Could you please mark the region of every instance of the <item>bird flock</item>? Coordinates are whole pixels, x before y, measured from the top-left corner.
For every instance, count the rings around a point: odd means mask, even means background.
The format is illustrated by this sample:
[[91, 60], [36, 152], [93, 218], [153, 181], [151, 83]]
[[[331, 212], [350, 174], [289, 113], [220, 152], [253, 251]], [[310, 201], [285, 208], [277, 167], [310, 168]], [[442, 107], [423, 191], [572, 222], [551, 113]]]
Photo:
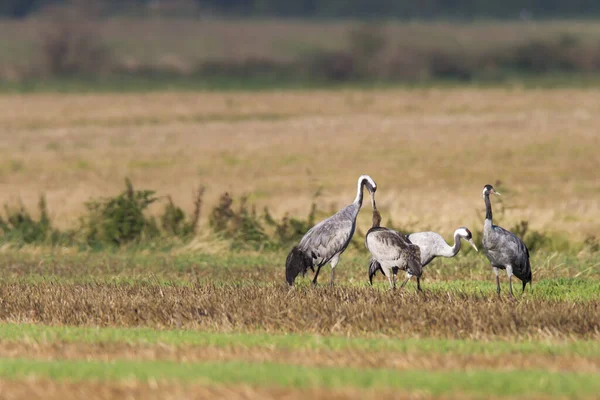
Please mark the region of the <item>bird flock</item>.
[[[314, 273], [313, 284], [317, 285], [317, 280], [322, 267], [329, 263], [331, 267], [330, 285], [334, 284], [336, 267], [342, 254], [348, 246], [356, 230], [356, 220], [362, 206], [364, 189], [368, 189], [373, 210], [371, 227], [365, 235], [365, 244], [371, 255], [368, 272], [370, 284], [374, 276], [379, 271], [385, 275], [392, 289], [396, 289], [397, 272], [404, 271], [406, 275], [400, 289], [414, 276], [417, 282], [417, 290], [421, 291], [420, 281], [424, 267], [437, 257], [454, 257], [461, 249], [461, 240], [467, 241], [477, 251], [471, 232], [467, 227], [459, 227], [454, 233], [454, 244], [449, 246], [439, 233], [431, 232], [421, 232], [406, 234], [381, 226], [381, 216], [375, 203], [376, 183], [369, 175], [361, 175], [358, 179], [356, 196], [353, 203], [312, 227], [289, 253], [286, 260], [286, 281], [291, 287], [299, 274], [305, 275], [309, 269]], [[484, 252], [496, 276], [497, 293], [500, 297], [500, 283], [499, 270], [505, 270], [509, 281], [510, 295], [514, 297], [512, 287], [512, 277], [515, 276], [521, 280], [524, 293], [527, 282], [531, 285], [532, 275], [528, 249], [521, 239], [506, 229], [493, 224], [493, 218], [490, 195], [501, 195], [489, 184], [484, 186], [482, 194], [486, 208], [482, 242]]]

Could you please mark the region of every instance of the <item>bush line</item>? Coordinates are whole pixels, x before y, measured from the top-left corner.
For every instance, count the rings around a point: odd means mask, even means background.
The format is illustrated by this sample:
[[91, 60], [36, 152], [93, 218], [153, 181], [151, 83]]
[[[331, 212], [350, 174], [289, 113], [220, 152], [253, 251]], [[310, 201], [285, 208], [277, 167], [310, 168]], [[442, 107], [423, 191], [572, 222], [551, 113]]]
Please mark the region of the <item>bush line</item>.
[[[74, 246], [86, 249], [98, 249], [156, 243], [166, 238], [186, 242], [195, 237], [198, 233], [205, 190], [201, 185], [194, 194], [194, 206], [191, 216], [174, 203], [170, 196], [157, 197], [155, 190], [136, 190], [130, 180], [126, 178], [124, 191], [113, 197], [92, 199], [85, 203], [86, 211], [75, 228], [63, 230], [53, 227], [47, 209], [45, 197], [41, 196], [38, 205], [40, 217], [36, 220], [22, 204], [17, 207], [4, 205], [4, 216], [0, 214], [0, 242], [20, 246], [28, 244], [59, 246]], [[277, 250], [290, 248], [319, 220], [329, 214], [318, 210], [314, 197], [309, 214], [304, 218], [291, 217], [287, 212], [280, 220], [273, 216], [266, 206], [260, 214], [254, 205], [249, 205], [247, 196], [243, 196], [236, 202], [227, 191], [221, 195], [218, 203], [209, 214], [207, 227], [215, 238], [230, 241], [232, 250]], [[561, 239], [529, 228], [529, 221], [520, 221], [509, 230], [522, 237], [531, 251], [565, 246]], [[592, 253], [599, 252], [598, 238], [589, 236], [578, 248]], [[147, 215], [147, 207], [158, 201], [165, 203], [161, 214], [156, 217]], [[362, 234], [358, 228], [351, 244], [356, 248], [363, 249]], [[388, 219], [387, 226], [405, 233], [409, 231], [396, 226]], [[505, 208], [501, 203], [498, 211], [502, 214]], [[476, 237], [481, 238], [481, 232], [476, 230]]]

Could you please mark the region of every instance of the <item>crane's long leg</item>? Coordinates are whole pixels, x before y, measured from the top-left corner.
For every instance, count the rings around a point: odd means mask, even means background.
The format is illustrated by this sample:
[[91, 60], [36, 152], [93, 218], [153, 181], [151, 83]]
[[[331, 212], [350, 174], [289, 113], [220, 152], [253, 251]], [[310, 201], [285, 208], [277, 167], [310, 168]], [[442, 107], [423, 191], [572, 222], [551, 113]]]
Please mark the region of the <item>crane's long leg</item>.
[[331, 261], [331, 268], [332, 268], [330, 285], [333, 286], [334, 284], [335, 273], [335, 269], [339, 260], [339, 255], [337, 255], [333, 257]]
[[498, 268], [494, 267], [493, 266], [493, 270], [494, 272], [496, 277], [497, 289], [497, 294], [499, 298], [500, 296], [500, 287], [499, 272]]
[[403, 282], [400, 287], [400, 290], [402, 290], [402, 289], [410, 279], [411, 277], [411, 275], [407, 273], [407, 277], [406, 278]]
[[317, 279], [322, 266], [318, 266], [318, 267], [313, 279], [313, 285], [316, 285], [317, 283]]
[[388, 269], [382, 266], [382, 271], [388, 280], [390, 287], [391, 290], [395, 289], [395, 281], [393, 284], [392, 280], [391, 271]]
[[397, 270], [393, 271], [393, 289], [396, 289], [397, 275]]
[[512, 281], [513, 271], [512, 266], [508, 265], [506, 268], [507, 274], [509, 279], [509, 283], [510, 295], [514, 298], [512, 287]]

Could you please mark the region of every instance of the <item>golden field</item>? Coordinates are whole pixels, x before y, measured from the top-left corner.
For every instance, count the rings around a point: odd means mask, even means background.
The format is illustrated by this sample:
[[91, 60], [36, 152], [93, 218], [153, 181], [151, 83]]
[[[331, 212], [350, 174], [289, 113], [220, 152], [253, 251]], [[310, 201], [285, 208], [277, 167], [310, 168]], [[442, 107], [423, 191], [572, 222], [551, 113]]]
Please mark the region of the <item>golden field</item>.
[[[600, 227], [600, 167], [598, 127], [600, 123], [600, 96], [593, 90], [497, 88], [441, 88], [433, 89], [231, 92], [119, 94], [34, 94], [0, 95], [0, 203], [16, 204], [20, 201], [33, 210], [41, 193], [46, 194], [52, 221], [63, 228], [75, 225], [89, 198], [117, 193], [124, 188], [123, 178], [130, 177], [137, 188], [156, 189], [159, 195], [171, 195], [174, 201], [191, 210], [193, 190], [201, 184], [207, 187], [204, 217], [225, 190], [237, 196], [247, 194], [259, 210], [268, 205], [273, 214], [307, 215], [315, 192], [320, 191], [317, 203], [321, 209], [338, 208], [350, 203], [355, 195], [357, 176], [368, 172], [378, 183], [378, 204], [394, 224], [413, 229], [435, 229], [447, 236], [461, 224], [478, 229], [483, 215], [482, 185], [501, 181], [505, 214], [496, 213], [498, 224], [509, 226], [520, 220], [528, 220], [534, 229], [567, 234], [579, 240], [596, 233]], [[370, 213], [361, 213], [359, 225], [364, 231], [369, 227]]]

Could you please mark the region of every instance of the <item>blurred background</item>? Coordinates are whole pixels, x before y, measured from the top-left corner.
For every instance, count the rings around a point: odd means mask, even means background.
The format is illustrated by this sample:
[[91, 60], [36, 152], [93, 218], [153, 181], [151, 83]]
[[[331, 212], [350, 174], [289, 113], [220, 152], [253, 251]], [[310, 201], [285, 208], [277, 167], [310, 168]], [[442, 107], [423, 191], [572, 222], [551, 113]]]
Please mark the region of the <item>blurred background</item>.
[[600, 70], [600, 25], [593, 20], [600, 12], [600, 3], [592, 0], [510, 0], [499, 2], [480, 0], [296, 0], [0, 0], [0, 81], [11, 88], [26, 89], [40, 82], [118, 82], [118, 86], [131, 84], [144, 85], [178, 84], [225, 87], [275, 86], [359, 82], [399, 82], [412, 84], [435, 81], [466, 82], [499, 82], [534, 79], [557, 83], [563, 80], [592, 76]]
[[[329, 215], [353, 199], [356, 178], [367, 171], [382, 188], [377, 201], [384, 214], [405, 229], [438, 229], [448, 233], [458, 225], [480, 226], [484, 215], [480, 189], [487, 183], [502, 182], [501, 192], [507, 193], [500, 217], [507, 227], [560, 235], [563, 249], [570, 241], [597, 243], [600, 188], [597, 127], [600, 116], [600, 98], [586, 88], [600, 84], [600, 2], [588, 0], [563, 1], [513, 0], [498, 2], [479, 0], [135, 0], [0, 0], [0, 204], [16, 204], [14, 221], [25, 220], [23, 208], [45, 216], [45, 199], [52, 225], [82, 231], [78, 218], [95, 210], [88, 201], [123, 191], [125, 178], [130, 178], [136, 188], [155, 190], [191, 214], [197, 187], [207, 186], [200, 226], [210, 224], [210, 212], [233, 215], [218, 208], [257, 207], [256, 219], [266, 226], [275, 218], [309, 215], [313, 201], [319, 210], [315, 218]], [[162, 197], [151, 210], [156, 216], [171, 204]], [[360, 214], [362, 230], [370, 225], [370, 214]], [[290, 238], [295, 241], [308, 227], [301, 225]]]

